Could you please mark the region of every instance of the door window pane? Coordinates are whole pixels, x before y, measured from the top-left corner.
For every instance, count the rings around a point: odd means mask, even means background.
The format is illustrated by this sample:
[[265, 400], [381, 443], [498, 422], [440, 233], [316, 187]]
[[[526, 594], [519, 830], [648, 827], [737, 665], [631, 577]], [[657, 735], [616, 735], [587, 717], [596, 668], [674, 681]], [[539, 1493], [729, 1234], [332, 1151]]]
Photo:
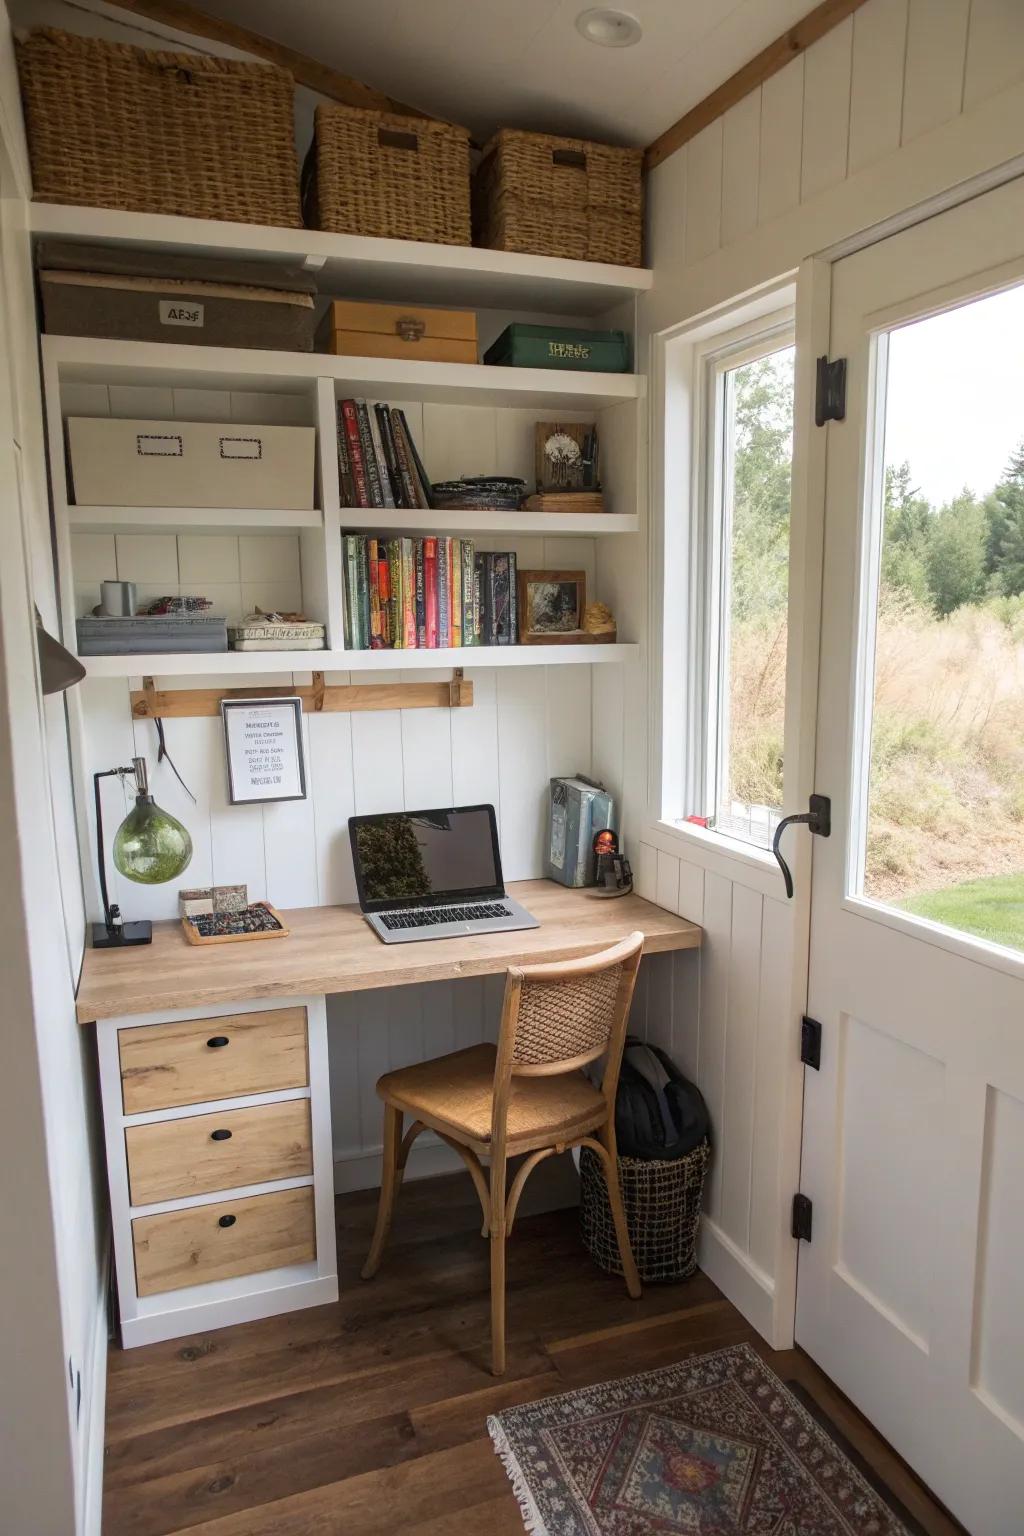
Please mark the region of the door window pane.
[[1003, 945], [1024, 950], [1024, 286], [894, 330], [885, 341], [884, 471], [881, 475], [877, 595], [862, 893], [880, 902]]

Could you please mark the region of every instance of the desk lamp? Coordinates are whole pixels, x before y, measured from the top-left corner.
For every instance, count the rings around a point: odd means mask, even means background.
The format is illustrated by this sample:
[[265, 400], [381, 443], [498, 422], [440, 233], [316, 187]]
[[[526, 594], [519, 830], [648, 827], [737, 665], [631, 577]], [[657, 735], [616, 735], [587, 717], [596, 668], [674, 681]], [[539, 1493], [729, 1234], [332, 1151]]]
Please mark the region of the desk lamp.
[[189, 833], [177, 819], [157, 806], [149, 792], [146, 760], [135, 756], [132, 766], [97, 772], [94, 781], [99, 877], [105, 920], [92, 926], [92, 942], [94, 949], [147, 944], [152, 941], [152, 924], [148, 921], [123, 921], [118, 904], [110, 904], [106, 881], [100, 780], [106, 777], [135, 778], [136, 802], [118, 828], [113, 840], [113, 859], [116, 869], [129, 880], [149, 885], [167, 882], [181, 874], [189, 864], [193, 849]]

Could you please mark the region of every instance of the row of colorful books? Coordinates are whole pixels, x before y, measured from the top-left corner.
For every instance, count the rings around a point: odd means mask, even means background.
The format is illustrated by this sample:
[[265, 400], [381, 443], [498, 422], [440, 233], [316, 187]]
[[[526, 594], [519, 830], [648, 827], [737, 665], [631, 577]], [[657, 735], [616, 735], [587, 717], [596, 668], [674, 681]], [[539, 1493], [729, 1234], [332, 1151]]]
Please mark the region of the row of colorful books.
[[343, 506], [416, 509], [431, 507], [431, 487], [403, 410], [376, 403], [371, 408], [363, 399], [345, 399], [338, 403], [338, 451], [341, 502]]
[[472, 541], [451, 537], [374, 537], [346, 533], [342, 538], [345, 588], [344, 641], [348, 649], [441, 648], [517, 644], [518, 638], [516, 611], [516, 553], [476, 552]]

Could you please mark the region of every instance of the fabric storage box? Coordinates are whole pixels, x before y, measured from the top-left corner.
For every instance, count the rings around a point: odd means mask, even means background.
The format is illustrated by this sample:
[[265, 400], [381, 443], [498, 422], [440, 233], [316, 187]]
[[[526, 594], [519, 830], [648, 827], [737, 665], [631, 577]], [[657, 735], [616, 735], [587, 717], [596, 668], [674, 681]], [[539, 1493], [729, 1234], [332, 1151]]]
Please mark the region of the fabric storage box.
[[545, 872], [547, 877], [570, 887], [581, 887], [595, 883], [594, 834], [613, 825], [614, 800], [602, 787], [582, 777], [556, 778], [550, 780], [548, 847]]
[[474, 178], [474, 231], [477, 244], [497, 249], [637, 266], [642, 262], [643, 183], [641, 150], [600, 145], [582, 140], [502, 129], [487, 143]]
[[141, 421], [104, 417], [67, 420], [70, 465], [75, 501], [81, 505], [234, 508], [309, 510], [313, 509], [315, 432], [313, 428], [174, 421]]
[[157, 52], [42, 27], [17, 40], [17, 55], [36, 200], [301, 228], [297, 159], [294, 138], [293, 76], [278, 67], [189, 53]]
[[58, 242], [40, 242], [36, 257], [45, 331], [53, 334], [311, 352], [315, 329], [315, 281], [299, 267], [275, 267], [268, 263], [220, 261], [172, 254], [163, 255]]
[[584, 371], [625, 372], [629, 370], [630, 356], [629, 339], [623, 331], [589, 330], [573, 327], [514, 323], [506, 327], [484, 355], [484, 362], [493, 365], [549, 368]]
[[314, 140], [303, 168], [303, 206], [308, 226], [326, 231], [461, 245], [471, 244], [469, 132], [452, 124], [333, 104], [316, 107]]
[[342, 300], [334, 300], [327, 308], [317, 332], [317, 349], [322, 352], [346, 356], [362, 356], [476, 364], [477, 360], [477, 327], [475, 311], [439, 309]]

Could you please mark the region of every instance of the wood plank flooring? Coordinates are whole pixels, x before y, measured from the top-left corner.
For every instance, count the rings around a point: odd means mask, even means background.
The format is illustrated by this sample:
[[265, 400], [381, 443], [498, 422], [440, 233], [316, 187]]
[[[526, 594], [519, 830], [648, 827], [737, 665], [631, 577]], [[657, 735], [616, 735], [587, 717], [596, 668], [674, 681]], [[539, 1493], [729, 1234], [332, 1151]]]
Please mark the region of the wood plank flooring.
[[376, 1192], [345, 1196], [336, 1203], [343, 1300], [339, 1304], [136, 1349], [110, 1352], [103, 1536], [386, 1536], [522, 1536], [522, 1520], [484, 1426], [489, 1412], [571, 1388], [648, 1369], [743, 1339], [752, 1342], [784, 1379], [800, 1383], [930, 1536], [954, 1536], [960, 1530], [809, 1360], [798, 1351], [773, 1354], [703, 1274], [682, 1285], [647, 1287], [640, 1302], [629, 1301], [623, 1284], [595, 1269], [580, 1246], [575, 1210], [526, 1215], [517, 1222], [508, 1257], [508, 1374], [498, 1382], [488, 1374], [488, 1257], [471, 1182], [461, 1175], [406, 1184], [381, 1272], [370, 1284], [357, 1278], [373, 1226]]

